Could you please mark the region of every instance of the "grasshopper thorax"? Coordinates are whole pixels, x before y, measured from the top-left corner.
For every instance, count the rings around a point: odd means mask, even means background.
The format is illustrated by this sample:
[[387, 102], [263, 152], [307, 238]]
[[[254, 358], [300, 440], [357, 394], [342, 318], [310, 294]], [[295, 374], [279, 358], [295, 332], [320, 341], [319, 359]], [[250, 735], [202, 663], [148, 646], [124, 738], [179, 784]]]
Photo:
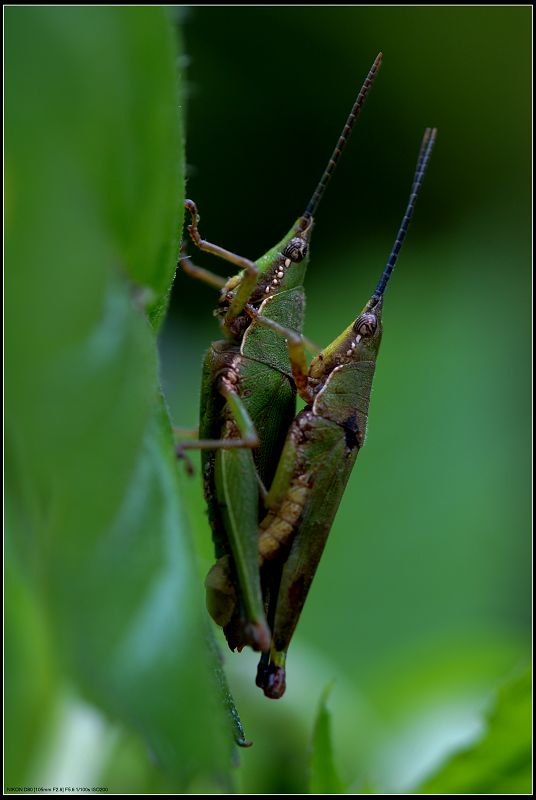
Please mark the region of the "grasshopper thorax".
[[304, 279], [309, 257], [310, 240], [313, 227], [313, 219], [300, 217], [289, 233], [270, 251], [257, 262], [261, 275], [255, 291], [252, 297], [252, 304], [260, 303], [268, 297], [302, 285]]

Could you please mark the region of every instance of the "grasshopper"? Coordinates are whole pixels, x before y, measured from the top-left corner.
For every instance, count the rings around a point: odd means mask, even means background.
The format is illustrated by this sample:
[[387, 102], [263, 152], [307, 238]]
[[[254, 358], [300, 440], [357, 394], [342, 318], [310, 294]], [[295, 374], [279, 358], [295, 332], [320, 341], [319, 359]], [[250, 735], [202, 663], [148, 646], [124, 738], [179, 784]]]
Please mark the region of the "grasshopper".
[[[225, 565], [226, 583], [221, 582], [221, 570], [206, 576], [207, 607], [214, 620], [223, 627], [230, 648], [240, 650], [245, 645], [265, 652], [270, 645], [271, 635], [265, 616], [258, 561], [257, 536], [260, 514], [259, 496], [271, 484], [287, 432], [295, 413], [296, 392], [286, 347], [279, 334], [251, 319], [247, 309], [254, 309], [263, 317], [298, 332], [302, 331], [305, 300], [303, 286], [314, 216], [381, 63], [381, 52], [375, 60], [360, 91], [322, 176], [303, 214], [279, 243], [254, 263], [200, 237], [198, 209], [193, 201], [185, 200], [185, 206], [192, 218], [188, 230], [195, 246], [238, 266], [241, 272], [227, 281], [192, 264], [182, 246], [180, 264], [186, 273], [221, 290], [217, 313], [226, 339], [213, 342], [204, 360], [201, 399], [199, 440], [179, 443], [177, 453], [183, 456], [185, 449], [201, 449], [204, 488], [217, 559]], [[237, 592], [239, 613], [235, 611]]]
[[268, 513], [261, 523], [259, 534], [259, 562], [262, 568], [269, 619], [273, 633], [270, 649], [262, 654], [256, 681], [268, 698], [277, 699], [283, 695], [286, 683], [285, 668], [286, 654], [319, 562], [340, 501], [357, 456], [365, 441], [370, 394], [382, 335], [382, 313], [384, 292], [394, 268], [412, 216], [416, 200], [436, 136], [436, 129], [427, 129], [423, 138], [408, 204], [389, 259], [374, 292], [356, 319], [329, 345], [316, 356], [307, 370], [303, 339], [296, 333], [261, 315], [252, 307], [247, 310], [257, 323], [286, 338], [293, 376], [300, 395], [308, 405], [297, 416], [290, 427], [273, 482], [266, 499]]

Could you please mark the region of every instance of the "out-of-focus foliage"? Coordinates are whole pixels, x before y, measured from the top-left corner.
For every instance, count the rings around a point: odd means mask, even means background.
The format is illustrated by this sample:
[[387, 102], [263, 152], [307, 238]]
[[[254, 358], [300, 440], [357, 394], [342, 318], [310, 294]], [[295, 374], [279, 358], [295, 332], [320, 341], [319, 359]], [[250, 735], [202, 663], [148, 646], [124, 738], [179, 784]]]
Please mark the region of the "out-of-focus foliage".
[[54, 666], [54, 656], [41, 609], [13, 566], [8, 539], [7, 543], [4, 588], [7, 607], [4, 638], [5, 656], [5, 719], [6, 733], [4, 750], [7, 785], [12, 781], [16, 785], [28, 776], [28, 768], [33, 755], [39, 747], [47, 719], [51, 713], [58, 684]]
[[459, 753], [449, 760], [441, 770], [421, 786], [419, 792], [433, 795], [462, 793], [477, 794], [530, 794], [532, 789], [532, 697], [531, 671], [527, 671], [504, 686], [500, 691], [495, 705], [489, 713], [486, 730], [483, 737], [473, 746]]
[[45, 784], [33, 760], [45, 735], [54, 684], [68, 676], [107, 716], [137, 733], [150, 771], [167, 776], [168, 788], [185, 789], [194, 777], [224, 774], [228, 752], [203, 641], [202, 598], [179, 499], [170, 425], [159, 391], [156, 340], [145, 311], [157, 319], [165, 304], [174, 273], [182, 206], [182, 144], [174, 33], [164, 10], [158, 9], [6, 8], [6, 321], [7, 515], [9, 570], [6, 740], [10, 743], [5, 775], [9, 786]]
[[[330, 154], [350, 106], [378, 50], [385, 58], [351, 139], [318, 210], [306, 283], [306, 335], [323, 346], [357, 315], [377, 282], [403, 213], [424, 127], [436, 124], [439, 133], [411, 226], [385, 299], [383, 340], [371, 399], [367, 442], [351, 477], [288, 655], [287, 693], [279, 703], [268, 702], [254, 685], [255, 656], [226, 654], [231, 687], [253, 748], [242, 754], [241, 789], [279, 793], [307, 791], [307, 766], [316, 705], [326, 682], [335, 679], [331, 700], [334, 759], [343, 782], [352, 791], [398, 792], [413, 789], [455, 749], [466, 746], [482, 733], [486, 699], [513, 669], [530, 657], [530, 307], [531, 9], [519, 7], [366, 7], [192, 8], [181, 26], [188, 58], [187, 194], [198, 203], [203, 237], [255, 259], [275, 243], [303, 209]], [[162, 338], [163, 378], [175, 422], [189, 427], [197, 422], [202, 353], [220, 333], [211, 313], [217, 298], [211, 289], [178, 274]], [[189, 482], [188, 507], [205, 573], [214, 560], [199, 479]], [[194, 261], [225, 276], [233, 270], [190, 246]]]
[[328, 685], [321, 697], [314, 726], [310, 768], [310, 778], [309, 791], [313, 794], [333, 794], [345, 793], [345, 788], [337, 773], [333, 752], [331, 728], [331, 716], [327, 704], [328, 698], [332, 687]]

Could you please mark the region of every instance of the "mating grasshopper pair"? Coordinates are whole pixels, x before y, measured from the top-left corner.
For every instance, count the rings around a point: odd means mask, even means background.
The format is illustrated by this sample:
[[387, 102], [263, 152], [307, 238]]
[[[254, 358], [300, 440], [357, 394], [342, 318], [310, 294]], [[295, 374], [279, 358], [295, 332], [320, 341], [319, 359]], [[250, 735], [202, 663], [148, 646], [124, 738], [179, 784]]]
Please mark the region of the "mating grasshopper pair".
[[[182, 247], [180, 263], [185, 272], [221, 290], [217, 312], [226, 338], [212, 344], [204, 362], [199, 440], [182, 442], [177, 450], [201, 449], [205, 492], [217, 561], [206, 579], [207, 605], [211, 616], [224, 630], [230, 648], [240, 650], [247, 645], [262, 653], [256, 681], [268, 698], [280, 698], [285, 690], [285, 657], [355, 459], [364, 442], [370, 393], [381, 336], [383, 295], [411, 219], [414, 204], [435, 138], [435, 129], [425, 131], [408, 204], [395, 244], [377, 288], [355, 321], [307, 366], [305, 351], [307, 343], [302, 335], [305, 299], [303, 286], [315, 213], [381, 63], [381, 52], [369, 71], [326, 168], [305, 212], [277, 245], [255, 263], [202, 239], [198, 231], [199, 218], [195, 204], [189, 200], [185, 204], [192, 218], [188, 231], [195, 245], [240, 267], [240, 273], [226, 281], [192, 264]], [[307, 405], [295, 418], [296, 393]]]

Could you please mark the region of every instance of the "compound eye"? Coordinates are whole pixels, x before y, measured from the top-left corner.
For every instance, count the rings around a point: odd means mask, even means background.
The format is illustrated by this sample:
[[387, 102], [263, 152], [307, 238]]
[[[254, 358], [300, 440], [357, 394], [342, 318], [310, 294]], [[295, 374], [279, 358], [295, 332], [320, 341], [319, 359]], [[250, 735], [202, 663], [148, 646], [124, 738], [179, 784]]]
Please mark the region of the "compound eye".
[[307, 243], [302, 239], [298, 237], [294, 237], [288, 243], [283, 252], [283, 256], [294, 262], [299, 262], [303, 260], [307, 253]]
[[353, 328], [355, 333], [363, 337], [369, 337], [373, 335], [377, 328], [377, 317], [373, 314], [367, 313], [360, 316], [355, 322]]

